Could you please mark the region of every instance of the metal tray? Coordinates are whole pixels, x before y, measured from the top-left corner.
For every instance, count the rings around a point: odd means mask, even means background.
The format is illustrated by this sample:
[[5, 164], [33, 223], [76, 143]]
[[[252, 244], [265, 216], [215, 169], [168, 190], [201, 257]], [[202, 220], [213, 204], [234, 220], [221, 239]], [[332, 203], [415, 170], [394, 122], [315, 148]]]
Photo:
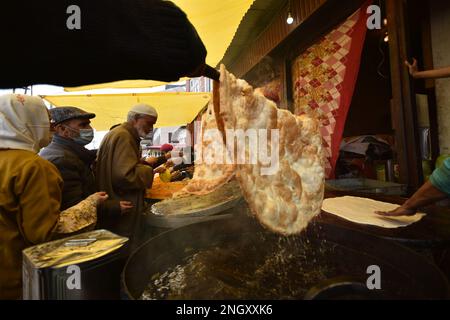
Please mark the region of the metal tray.
[[215, 215], [224, 214], [230, 214], [234, 208], [245, 202], [238, 181], [231, 181], [217, 190], [209, 194], [201, 196], [193, 195], [185, 197], [167, 199], [152, 205], [150, 209], [145, 212], [145, 218], [147, 225], [155, 227], [166, 228], [174, 228], [193, 223], [201, 222], [207, 220], [213, 220]]

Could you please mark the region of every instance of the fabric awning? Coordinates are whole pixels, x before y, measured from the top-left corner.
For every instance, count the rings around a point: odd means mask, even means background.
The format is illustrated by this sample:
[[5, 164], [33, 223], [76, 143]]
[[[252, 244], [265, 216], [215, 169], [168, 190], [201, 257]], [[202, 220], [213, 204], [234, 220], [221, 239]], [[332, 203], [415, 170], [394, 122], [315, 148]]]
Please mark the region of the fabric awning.
[[[206, 63], [214, 67], [218, 65], [222, 59], [236, 32], [242, 19], [252, 4], [254, 0], [171, 0], [186, 13], [189, 19], [196, 29], [204, 44], [208, 52], [206, 59]], [[118, 81], [104, 84], [100, 84], [76, 87], [64, 88], [68, 92], [108, 88], [131, 88], [152, 87], [165, 84], [165, 82], [145, 80], [137, 80], [135, 81]]]
[[156, 108], [158, 112], [158, 120], [155, 127], [164, 127], [184, 125], [194, 120], [197, 115], [210, 99], [211, 95], [208, 93], [172, 92], [161, 92], [157, 93], [129, 94], [109, 94], [87, 95], [65, 95], [43, 96], [41, 97], [56, 107], [67, 106], [76, 106], [86, 111], [91, 112], [96, 114], [96, 118], [92, 119], [92, 126], [99, 131], [107, 131], [112, 126], [126, 121], [127, 113], [132, 106], [139, 103], [146, 103]]

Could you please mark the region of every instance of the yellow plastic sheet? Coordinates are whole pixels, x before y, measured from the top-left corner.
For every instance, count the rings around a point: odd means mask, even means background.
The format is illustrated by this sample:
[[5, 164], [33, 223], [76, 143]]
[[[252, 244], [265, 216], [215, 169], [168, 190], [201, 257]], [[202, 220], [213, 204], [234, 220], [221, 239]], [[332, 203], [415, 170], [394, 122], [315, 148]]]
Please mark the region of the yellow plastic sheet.
[[139, 103], [146, 103], [156, 108], [158, 115], [158, 120], [155, 127], [161, 127], [185, 125], [195, 119], [200, 110], [207, 104], [211, 96], [209, 93], [162, 92], [161, 92], [159, 93], [127, 94], [78, 95], [42, 96], [42, 97], [56, 107], [67, 106], [74, 106], [96, 114], [96, 118], [92, 119], [92, 126], [99, 131], [107, 131], [112, 126], [126, 121], [127, 114], [131, 107]]

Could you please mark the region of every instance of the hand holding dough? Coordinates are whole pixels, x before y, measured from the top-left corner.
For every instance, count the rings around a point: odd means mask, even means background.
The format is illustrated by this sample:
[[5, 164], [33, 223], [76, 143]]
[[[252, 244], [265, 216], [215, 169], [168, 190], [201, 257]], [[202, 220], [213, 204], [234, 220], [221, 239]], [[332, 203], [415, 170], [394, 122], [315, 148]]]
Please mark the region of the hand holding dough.
[[387, 217], [376, 214], [376, 212], [388, 212], [394, 210], [400, 206], [398, 205], [374, 200], [366, 198], [348, 196], [343, 197], [331, 198], [323, 200], [322, 210], [329, 213], [355, 223], [370, 225], [386, 228], [393, 228], [404, 227], [419, 221], [426, 215], [423, 213], [418, 213], [412, 216]]
[[417, 210], [415, 210], [409, 209], [403, 206], [401, 206], [391, 211], [376, 211], [375, 213], [382, 216], [388, 217], [407, 216], [412, 216], [416, 214], [417, 212]]

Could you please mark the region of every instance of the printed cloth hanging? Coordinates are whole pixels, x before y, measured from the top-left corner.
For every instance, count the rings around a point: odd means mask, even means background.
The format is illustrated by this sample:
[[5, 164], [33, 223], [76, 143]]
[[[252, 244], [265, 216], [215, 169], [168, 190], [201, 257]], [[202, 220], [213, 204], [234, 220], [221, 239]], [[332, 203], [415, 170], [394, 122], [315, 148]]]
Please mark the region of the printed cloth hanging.
[[361, 56], [366, 34], [368, 14], [367, 10], [370, 0], [336, 28], [322, 38], [293, 61], [292, 68], [294, 99], [294, 111], [296, 115], [311, 114], [317, 116], [320, 120], [326, 159], [326, 173], [328, 179], [334, 177], [334, 170], [339, 154], [339, 149], [347, 115], [352, 98], [360, 66]]

